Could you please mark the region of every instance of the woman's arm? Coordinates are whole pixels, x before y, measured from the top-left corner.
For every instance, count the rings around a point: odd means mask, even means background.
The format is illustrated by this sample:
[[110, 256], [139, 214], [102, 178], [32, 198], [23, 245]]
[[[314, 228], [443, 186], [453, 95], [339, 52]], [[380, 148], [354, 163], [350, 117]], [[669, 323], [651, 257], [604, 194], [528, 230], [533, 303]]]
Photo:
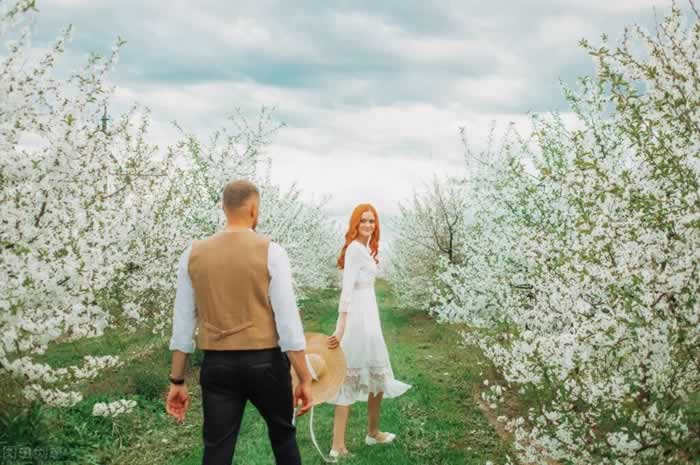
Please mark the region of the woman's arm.
[[360, 270], [362, 266], [362, 257], [357, 253], [359, 252], [356, 247], [351, 244], [346, 251], [344, 271], [343, 271], [342, 286], [339, 305], [339, 312], [344, 313], [350, 311], [350, 306], [352, 299], [355, 284], [358, 278]]
[[339, 346], [344, 334], [347, 318], [348, 312], [343, 312], [339, 314], [339, 315], [335, 331], [333, 335], [329, 337], [328, 342], [328, 346], [330, 349], [334, 349]]
[[328, 347], [332, 349], [336, 348], [342, 340], [345, 330], [348, 312], [351, 311], [350, 306], [355, 285], [362, 265], [361, 261], [362, 257], [358, 255], [358, 251], [355, 247], [349, 246], [346, 251], [345, 262], [343, 273], [342, 287], [339, 305], [339, 315], [334, 334], [328, 339]]

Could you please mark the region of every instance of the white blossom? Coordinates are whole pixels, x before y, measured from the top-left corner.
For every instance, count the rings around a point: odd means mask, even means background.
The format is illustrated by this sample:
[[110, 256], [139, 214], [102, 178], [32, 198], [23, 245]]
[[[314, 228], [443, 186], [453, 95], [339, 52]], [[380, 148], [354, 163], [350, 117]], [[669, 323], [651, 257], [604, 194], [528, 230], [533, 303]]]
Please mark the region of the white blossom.
[[323, 211], [323, 202], [303, 202], [296, 187], [284, 192], [270, 182], [269, 164], [263, 151], [277, 128], [269, 110], [263, 109], [257, 122], [236, 113], [205, 143], [180, 128], [180, 138], [161, 150], [149, 142], [150, 111], [136, 104], [123, 115], [111, 114], [106, 128], [100, 120], [109, 107], [115, 87], [107, 80], [123, 44], [120, 40], [105, 59], [94, 56], [66, 79], [53, 77], [72, 33], [70, 27], [39, 57], [31, 47], [29, 30], [25, 28], [33, 1], [23, 0], [0, 4], [0, 35], [7, 46], [0, 55], [0, 265], [0, 376], [10, 375], [23, 386], [21, 393], [25, 398], [70, 407], [80, 400], [79, 382], [96, 378], [102, 371], [120, 366], [116, 357], [86, 357], [82, 364], [54, 369], [36, 358], [56, 344], [103, 336], [108, 331], [146, 329], [163, 336], [172, 320], [177, 260], [190, 241], [204, 237], [223, 227], [220, 196], [227, 181], [243, 177], [259, 184], [262, 200], [260, 230], [285, 247], [290, 257], [297, 294], [301, 299], [307, 289], [327, 286], [332, 277], [333, 263], [341, 237]]
[[137, 401], [122, 399], [107, 403], [95, 403], [93, 407], [92, 414], [93, 416], [112, 417], [130, 413], [137, 404]]
[[[436, 276], [412, 276], [432, 286], [430, 294], [417, 302], [442, 321], [470, 323], [475, 328], [465, 333], [465, 343], [476, 344], [514, 391], [529, 401], [519, 414], [506, 414], [520, 462], [537, 464], [555, 460], [576, 465], [595, 463], [623, 465], [680, 463], [693, 453], [683, 401], [700, 386], [700, 298], [700, 199], [700, 73], [700, 20], [686, 25], [687, 15], [675, 7], [651, 34], [636, 26], [630, 29], [618, 46], [582, 44], [595, 58], [598, 74], [581, 80], [579, 90], [563, 89], [578, 122], [573, 130], [557, 115], [534, 115], [531, 133], [524, 137], [509, 128], [500, 145], [491, 144], [483, 153], [466, 152], [467, 174], [464, 178], [465, 221], [462, 240], [465, 257], [460, 263], [443, 263]], [[481, 399], [499, 405], [504, 399], [485, 382]], [[396, 289], [403, 289], [410, 281], [395, 273]]]

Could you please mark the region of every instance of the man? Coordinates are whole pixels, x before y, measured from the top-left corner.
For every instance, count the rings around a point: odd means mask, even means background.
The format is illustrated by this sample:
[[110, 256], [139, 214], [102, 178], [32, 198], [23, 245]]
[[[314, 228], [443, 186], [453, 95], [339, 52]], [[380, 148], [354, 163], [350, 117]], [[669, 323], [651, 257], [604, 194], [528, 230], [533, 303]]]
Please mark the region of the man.
[[[193, 331], [198, 326], [197, 345], [204, 353], [200, 376], [203, 416], [204, 465], [231, 464], [244, 410], [249, 399], [265, 420], [277, 465], [296, 465], [301, 463], [295, 428], [292, 423], [294, 405], [302, 402], [299, 416], [311, 408], [311, 376], [305, 359], [305, 339], [292, 285], [289, 261], [284, 248], [253, 232], [257, 226], [260, 197], [257, 188], [251, 182], [239, 180], [227, 184], [223, 193], [223, 207], [227, 221], [225, 229], [201, 241], [194, 241], [184, 252], [179, 262], [178, 280], [170, 348], [173, 352], [169, 391], [166, 401], [166, 411], [182, 422], [190, 401], [183, 377], [188, 353], [194, 352]], [[293, 395], [289, 361], [301, 380]]]

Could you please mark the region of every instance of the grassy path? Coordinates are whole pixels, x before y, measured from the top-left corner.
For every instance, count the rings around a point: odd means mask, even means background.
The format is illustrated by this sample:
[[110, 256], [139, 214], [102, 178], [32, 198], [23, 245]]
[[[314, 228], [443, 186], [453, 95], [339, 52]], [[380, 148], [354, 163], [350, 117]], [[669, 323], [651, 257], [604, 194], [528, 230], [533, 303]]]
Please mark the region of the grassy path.
[[[379, 282], [378, 296], [384, 333], [396, 377], [414, 386], [400, 398], [384, 401], [382, 409], [382, 430], [396, 432], [399, 437], [394, 444], [369, 448], [363, 443], [366, 427], [366, 403], [359, 403], [352, 407], [347, 436], [347, 447], [356, 455], [342, 463], [394, 465], [482, 464], [489, 460], [501, 464], [508, 449], [479, 408], [474, 395], [482, 379], [479, 353], [460, 346], [460, 337], [453, 327], [437, 325], [422, 312], [399, 308], [387, 285]], [[35, 428], [28, 440], [36, 445], [65, 447], [66, 455], [62, 463], [144, 465], [176, 464], [195, 465], [201, 462], [202, 416], [198, 381], [201, 353], [196, 352], [191, 360], [188, 382], [192, 402], [184, 424], [176, 423], [165, 414], [163, 404], [165, 380], [169, 368], [170, 353], [160, 337], [145, 334], [125, 335], [114, 334], [91, 342], [57, 348], [45, 358], [52, 366], [75, 363], [85, 354], [120, 353], [132, 360], [123, 367], [103, 375], [84, 390], [85, 400], [69, 411], [48, 409], [43, 414], [42, 432]], [[248, 403], [236, 452], [236, 463], [244, 465], [268, 465], [274, 462], [264, 422], [252, 405]], [[338, 290], [326, 290], [316, 293], [302, 305], [305, 330], [329, 333], [334, 329], [337, 315]], [[112, 420], [90, 416], [92, 405], [98, 401], [116, 400], [120, 398], [136, 399], [139, 406], [132, 414]], [[316, 408], [315, 433], [325, 453], [330, 448], [333, 412], [333, 406], [323, 405]], [[323, 463], [311, 443], [307, 415], [298, 421], [298, 439], [305, 465]]]
[[[450, 328], [437, 325], [420, 312], [399, 310], [386, 285], [382, 284], [378, 290], [383, 327], [396, 377], [415, 386], [401, 398], [385, 401], [382, 412], [382, 429], [398, 433], [398, 441], [390, 446], [367, 448], [363, 443], [366, 421], [366, 403], [359, 403], [352, 408], [348, 432], [348, 448], [356, 455], [343, 463], [396, 465], [417, 464], [483, 464], [486, 460], [501, 461], [504, 454], [504, 447], [474, 401], [474, 388], [480, 381], [478, 356], [458, 346], [459, 336]], [[199, 391], [196, 381], [198, 373], [194, 372], [190, 378], [193, 403], [184, 425], [170, 425], [167, 430], [143, 439], [140, 444], [114, 463], [147, 464], [171, 463], [181, 465], [195, 465], [201, 462], [201, 408]], [[259, 465], [274, 463], [264, 423], [255, 409], [248, 404], [236, 452], [236, 464]], [[331, 290], [322, 292], [303, 304], [305, 330], [331, 333], [336, 321], [337, 292]], [[318, 440], [325, 452], [331, 444], [333, 406], [323, 405], [316, 408], [315, 429]], [[299, 420], [298, 438], [305, 464], [322, 463], [311, 443], [308, 427], [308, 416]]]

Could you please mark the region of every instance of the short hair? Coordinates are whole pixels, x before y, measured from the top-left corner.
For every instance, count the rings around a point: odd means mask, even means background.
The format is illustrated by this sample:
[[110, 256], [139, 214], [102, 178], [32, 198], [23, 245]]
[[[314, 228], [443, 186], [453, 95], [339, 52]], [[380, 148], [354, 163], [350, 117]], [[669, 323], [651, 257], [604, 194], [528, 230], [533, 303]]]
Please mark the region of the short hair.
[[233, 211], [237, 210], [243, 206], [251, 197], [255, 196], [259, 197], [259, 190], [252, 182], [245, 180], [237, 180], [227, 183], [223, 192], [223, 206], [226, 210]]

